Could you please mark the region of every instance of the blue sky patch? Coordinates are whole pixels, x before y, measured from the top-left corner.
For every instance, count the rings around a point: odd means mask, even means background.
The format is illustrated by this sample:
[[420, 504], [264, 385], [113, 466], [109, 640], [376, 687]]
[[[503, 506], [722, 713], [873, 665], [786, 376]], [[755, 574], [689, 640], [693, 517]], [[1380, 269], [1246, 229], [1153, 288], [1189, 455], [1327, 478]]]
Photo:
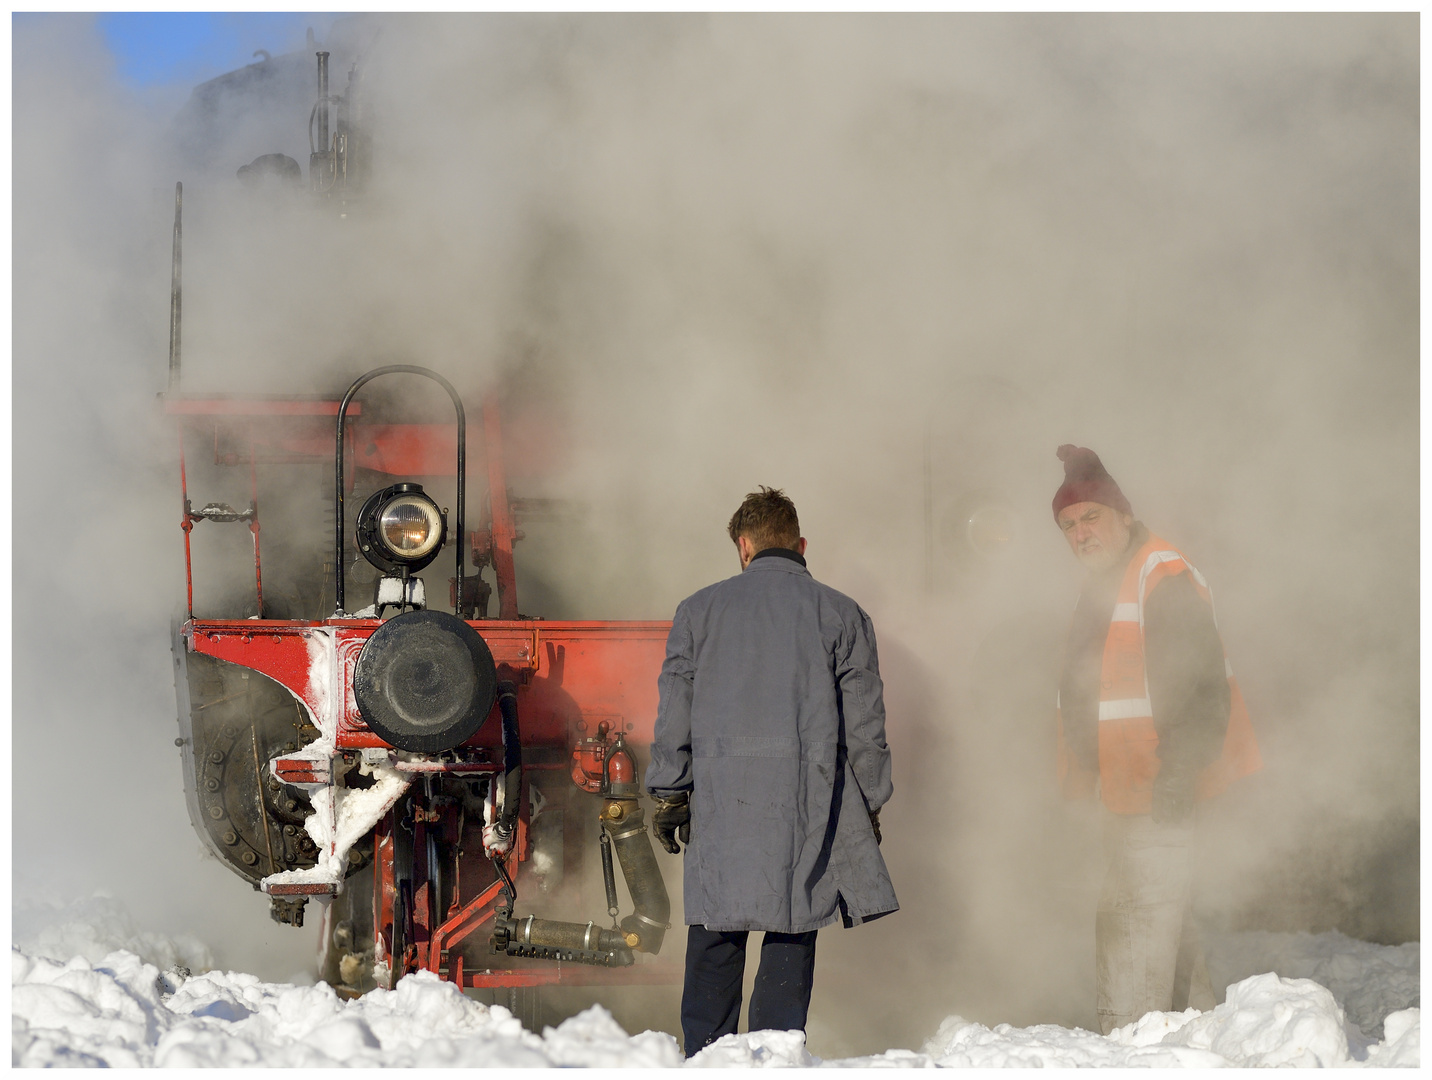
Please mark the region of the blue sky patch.
[[178, 84], [192, 86], [256, 61], [255, 50], [265, 50], [274, 56], [304, 47], [307, 27], [313, 27], [321, 43], [336, 15], [329, 13], [301, 13], [112, 12], [98, 15], [98, 25], [116, 60], [119, 77], [133, 86], [148, 87]]

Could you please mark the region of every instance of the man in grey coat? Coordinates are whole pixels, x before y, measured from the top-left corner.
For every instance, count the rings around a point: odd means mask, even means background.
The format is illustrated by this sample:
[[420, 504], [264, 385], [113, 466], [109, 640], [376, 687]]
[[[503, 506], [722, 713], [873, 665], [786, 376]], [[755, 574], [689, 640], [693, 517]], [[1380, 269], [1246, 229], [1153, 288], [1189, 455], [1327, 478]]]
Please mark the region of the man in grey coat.
[[682, 1021], [687, 1057], [738, 1028], [747, 935], [754, 930], [765, 931], [749, 1015], [749, 1030], [804, 1030], [812, 987], [816, 931], [840, 916], [847, 928], [899, 909], [880, 850], [879, 812], [892, 793], [875, 638], [870, 618], [853, 600], [811, 578], [795, 507], [782, 492], [764, 487], [747, 497], [728, 524], [739, 553], [743, 573], [692, 594], [676, 610], [659, 683], [660, 701], [646, 785], [658, 802], [652, 828], [668, 852], [680, 853], [678, 838], [687, 844], [684, 865], [685, 922], [689, 925]]

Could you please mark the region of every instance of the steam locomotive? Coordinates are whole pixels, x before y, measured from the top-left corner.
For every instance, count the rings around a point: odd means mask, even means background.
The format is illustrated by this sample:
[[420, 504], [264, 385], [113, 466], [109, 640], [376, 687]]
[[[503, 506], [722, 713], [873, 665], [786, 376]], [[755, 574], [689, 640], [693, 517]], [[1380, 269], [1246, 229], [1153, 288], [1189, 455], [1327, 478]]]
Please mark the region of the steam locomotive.
[[[468, 447], [468, 404], [443, 374], [411, 364], [375, 368], [328, 394], [281, 397], [202, 396], [181, 391], [182, 186], [176, 186], [169, 387], [160, 399], [178, 434], [187, 604], [172, 634], [185, 791], [191, 821], [209, 851], [269, 900], [275, 921], [301, 927], [311, 902], [321, 910], [320, 977], [346, 995], [394, 985], [406, 973], [427, 970], [465, 989], [668, 981], [676, 966], [656, 959], [669, 926], [670, 902], [645, 824], [639, 781], [656, 714], [656, 682], [669, 622], [545, 621], [520, 614], [513, 550], [530, 505], [508, 493], [497, 398], [479, 403], [480, 438]], [[317, 144], [309, 165], [313, 197], [342, 206], [361, 194], [367, 148], [352, 78], [345, 96], [329, 95], [326, 52], [318, 52]], [[440, 387], [452, 418], [412, 420], [369, 384]], [[242, 563], [242, 588], [208, 590], [195, 612], [196, 566]], [[474, 515], [469, 504], [469, 480], [487, 488]], [[288, 171], [271, 154], [246, 170]], [[616, 867], [630, 899], [623, 916]]]

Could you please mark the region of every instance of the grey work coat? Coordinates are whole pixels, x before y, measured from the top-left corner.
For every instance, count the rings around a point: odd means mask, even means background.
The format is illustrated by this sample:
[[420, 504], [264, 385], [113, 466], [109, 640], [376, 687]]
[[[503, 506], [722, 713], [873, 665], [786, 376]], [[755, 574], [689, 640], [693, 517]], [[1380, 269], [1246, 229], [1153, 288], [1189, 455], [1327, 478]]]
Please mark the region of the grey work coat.
[[684, 856], [685, 923], [715, 930], [811, 931], [832, 922], [839, 911], [847, 927], [899, 909], [869, 818], [892, 794], [881, 682], [872, 622], [853, 600], [813, 579], [800, 560], [762, 553], [739, 575], [699, 591], [681, 603], [675, 614], [659, 683], [660, 703], [646, 786], [657, 795], [691, 792], [691, 837]]

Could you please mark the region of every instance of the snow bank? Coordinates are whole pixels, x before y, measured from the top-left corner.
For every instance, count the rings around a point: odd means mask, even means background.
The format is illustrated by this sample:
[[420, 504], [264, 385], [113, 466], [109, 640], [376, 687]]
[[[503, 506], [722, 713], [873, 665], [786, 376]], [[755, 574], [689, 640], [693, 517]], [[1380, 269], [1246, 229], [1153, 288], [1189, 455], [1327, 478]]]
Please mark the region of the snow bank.
[[[924, 1050], [941, 1066], [1213, 1067], [1292, 1066], [1329, 1066], [1355, 1063], [1356, 1056], [1345, 1029], [1343, 1011], [1329, 990], [1307, 979], [1289, 979], [1267, 972], [1229, 986], [1225, 1003], [1204, 1014], [1191, 1009], [1181, 1013], [1154, 1012], [1104, 1038], [1086, 1031], [1044, 1026], [1016, 1030], [1002, 1024], [992, 1030], [951, 1016]], [[1391, 1056], [1399, 1054], [1398, 1064], [1417, 1064], [1420, 1027], [1418, 1009], [1400, 1013], [1398, 1035], [1408, 1042], [1378, 1048], [1377, 1064], [1392, 1064]]]
[[[658, 1031], [629, 1035], [598, 1005], [536, 1035], [525, 1030], [507, 1009], [474, 1002], [427, 972], [405, 978], [394, 991], [374, 991], [355, 1001], [340, 1000], [329, 987], [266, 983], [249, 974], [208, 971], [213, 959], [200, 941], [139, 930], [121, 904], [99, 896], [67, 905], [16, 909], [12, 968], [12, 1064], [22, 1066], [493, 1066], [678, 1067], [684, 1063], [675, 1037]], [[1209, 938], [1209, 967], [1215, 980], [1231, 974], [1225, 1002], [1209, 1012], [1152, 1013], [1108, 1036], [1050, 1025], [989, 1027], [951, 1015], [919, 1051], [894, 1049], [868, 1057], [824, 1061], [810, 1054], [800, 1033], [767, 1031], [728, 1036], [693, 1058], [689, 1067], [965, 1067], [972, 1066], [1173, 1067], [1312, 1065], [1419, 1066], [1420, 946], [1377, 946], [1338, 935], [1250, 933]]]
[[[676, 1067], [683, 1063], [675, 1037], [650, 1030], [631, 1037], [598, 1005], [538, 1035], [525, 1031], [508, 1010], [472, 1001], [428, 972], [409, 976], [393, 991], [374, 991], [355, 1001], [341, 1001], [329, 987], [265, 983], [250, 975], [212, 971], [198, 975], [168, 972], [127, 951], [114, 952], [97, 962], [78, 956], [65, 962], [12, 949], [12, 1063], [18, 1066], [211, 1066], [354, 1067], [499, 1066]], [[1207, 1013], [1153, 1013], [1109, 1036], [1045, 1025], [1022, 1029], [985, 1026], [950, 1016], [920, 1053], [897, 1048], [869, 1057], [824, 1061], [810, 1055], [799, 1032], [760, 1032], [726, 1037], [691, 1060], [691, 1067], [1156, 1066], [1344, 1065], [1360, 1063], [1344, 1029], [1344, 1013], [1331, 992], [1309, 980], [1259, 974], [1229, 987], [1226, 1003]], [[1385, 1017], [1386, 1040], [1367, 1049], [1365, 1065], [1419, 1065], [1420, 1012], [1406, 1008]]]
[[1412, 1008], [1390, 1013], [1384, 1020], [1386, 1041], [1371, 1048], [1366, 1062], [1369, 1066], [1392, 1067], [1420, 1067], [1420, 1009]]
[[1328, 1067], [1349, 1061], [1350, 1053], [1343, 1011], [1327, 989], [1307, 979], [1286, 979], [1268, 972], [1229, 986], [1226, 1002], [1207, 1013], [1194, 1015], [1161, 1040], [1162, 1044], [1184, 1046], [1218, 1055], [1225, 1063], [1249, 1066], [1301, 1066]]
[[1215, 986], [1224, 987], [1258, 973], [1274, 971], [1288, 978], [1307, 978], [1329, 989], [1364, 1037], [1381, 1041], [1383, 1018], [1392, 1011], [1420, 1005], [1420, 943], [1414, 942], [1396, 946], [1384, 946], [1358, 940], [1336, 932], [1318, 934], [1302, 933], [1242, 932], [1211, 937], [1205, 942], [1209, 972]]
[[597, 1006], [538, 1036], [524, 1030], [507, 1009], [473, 1002], [426, 971], [403, 979], [395, 991], [376, 990], [355, 1001], [342, 1001], [324, 984], [308, 987], [264, 983], [250, 975], [216, 972], [195, 976], [167, 975], [130, 953], [116, 952], [95, 965], [79, 957], [63, 963], [12, 950], [12, 1065], [23, 1066], [195, 1067], [256, 1065], [282, 1067], [601, 1066], [676, 1066], [683, 1060], [673, 1036], [650, 1032], [631, 1038]]
[[78, 956], [96, 964], [113, 952], [126, 951], [163, 970], [182, 966], [194, 970], [205, 970], [213, 965], [213, 957], [207, 946], [190, 934], [168, 935], [140, 929], [122, 904], [111, 897], [98, 895], [67, 903], [17, 905], [12, 913], [14, 940], [28, 955], [64, 961]]

